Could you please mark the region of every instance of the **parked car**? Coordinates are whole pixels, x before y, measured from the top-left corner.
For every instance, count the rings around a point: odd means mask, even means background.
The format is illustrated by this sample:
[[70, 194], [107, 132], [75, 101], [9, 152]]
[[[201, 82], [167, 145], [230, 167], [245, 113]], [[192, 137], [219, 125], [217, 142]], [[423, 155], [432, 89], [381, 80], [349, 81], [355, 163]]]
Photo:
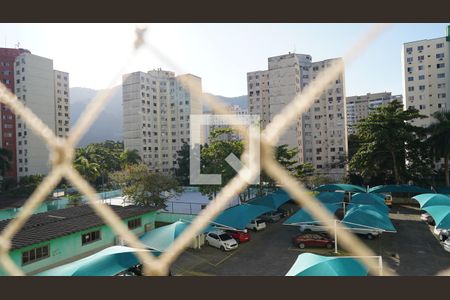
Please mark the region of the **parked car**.
[[304, 233], [317, 232], [327, 232], [327, 226], [322, 225], [319, 223], [303, 223], [299, 226], [299, 230]]
[[[309, 233], [313, 232], [322, 233], [326, 233], [327, 231], [327, 226], [323, 225], [319, 223], [304, 223], [299, 226], [300, 231], [304, 233]], [[371, 240], [381, 235], [381, 231], [375, 229], [361, 228], [349, 228], [349, 232], [350, 231], [355, 234], [364, 236], [368, 239]]]
[[247, 224], [246, 228], [255, 231], [255, 232], [258, 231], [262, 230], [266, 228], [266, 223], [260, 219], [254, 219], [256, 220], [251, 220], [249, 224]]
[[[143, 276], [143, 265], [141, 264], [139, 264], [129, 268], [128, 269], [117, 274], [114, 276]], [[168, 276], [172, 276], [171, 270], [169, 270]]]
[[335, 244], [334, 240], [328, 235], [327, 234], [319, 233], [311, 233], [307, 234], [300, 234], [293, 237], [292, 240], [293, 245], [301, 249], [303, 249], [307, 247], [325, 247], [329, 249], [333, 248]]
[[431, 215], [427, 213], [423, 213], [420, 218], [422, 218], [420, 219], [426, 222], [430, 225], [434, 226], [435, 224], [435, 222]]
[[388, 194], [385, 194], [384, 197], [384, 202], [386, 205], [387, 206], [390, 208], [392, 208], [393, 198], [392, 200], [392, 195]]
[[291, 213], [291, 211], [280, 207], [280, 208], [277, 209], [277, 212], [280, 213], [281, 217], [286, 217], [290, 215]]
[[264, 214], [260, 217], [262, 221], [272, 223], [279, 221], [281, 218], [282, 217], [280, 213], [276, 211], [271, 211]]
[[445, 251], [450, 252], [450, 239], [447, 239], [444, 243], [443, 248], [444, 246], [444, 250], [447, 250]]
[[438, 237], [439, 235], [439, 240], [444, 242], [449, 238], [450, 234], [450, 229], [442, 229], [442, 231], [441, 229], [439, 233]]
[[250, 240], [250, 234], [246, 231], [248, 230], [243, 231], [227, 230], [224, 231], [231, 236], [233, 238], [239, 243], [241, 243], [246, 242]]
[[228, 234], [222, 231], [212, 231], [214, 232], [209, 232], [206, 236], [205, 240], [205, 244], [222, 250], [223, 251], [229, 251], [237, 248], [238, 244], [236, 240], [234, 239]]
[[371, 240], [380, 236], [381, 236], [382, 231], [376, 230], [377, 229], [361, 228], [350, 228], [350, 231], [355, 234], [366, 237], [367, 239]]

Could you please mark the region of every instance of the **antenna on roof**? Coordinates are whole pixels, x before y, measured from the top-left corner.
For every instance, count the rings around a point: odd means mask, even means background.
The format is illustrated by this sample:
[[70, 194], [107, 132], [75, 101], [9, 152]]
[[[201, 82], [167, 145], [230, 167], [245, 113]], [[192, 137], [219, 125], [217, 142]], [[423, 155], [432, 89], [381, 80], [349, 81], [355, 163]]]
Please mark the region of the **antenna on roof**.
[[17, 42], [15, 45], [16, 48], [20, 48], [20, 42]]
[[294, 46], [293, 53], [296, 53], [296, 46], [294, 42]]

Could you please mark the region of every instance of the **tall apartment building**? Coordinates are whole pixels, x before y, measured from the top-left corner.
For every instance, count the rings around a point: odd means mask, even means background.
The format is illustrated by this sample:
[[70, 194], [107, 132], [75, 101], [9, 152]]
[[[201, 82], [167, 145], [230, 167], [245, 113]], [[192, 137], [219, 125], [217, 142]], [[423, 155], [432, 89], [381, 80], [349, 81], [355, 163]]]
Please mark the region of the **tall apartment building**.
[[[1, 147], [10, 151], [12, 155], [11, 166], [11, 170], [5, 173], [5, 177], [17, 178], [16, 150], [16, 137], [15, 116], [9, 108], [2, 103], [0, 106], [0, 147]], [[16, 57], [23, 53], [30, 53], [30, 51], [25, 49], [4, 48], [0, 48], [0, 80], [11, 92], [15, 92], [15, 86], [14, 65]]]
[[[298, 148], [299, 152], [298, 163], [312, 163], [316, 169], [318, 174], [323, 174], [338, 179], [342, 178], [345, 174], [344, 160], [347, 153], [344, 74], [340, 73], [323, 91], [320, 96], [316, 98], [308, 111], [302, 114], [297, 121], [288, 128], [280, 139], [278, 145], [286, 144], [291, 148]], [[330, 59], [313, 63], [311, 55], [289, 53], [289, 54], [268, 58], [268, 70], [247, 73], [249, 105], [249, 114], [259, 114], [262, 120], [263, 128], [308, 85], [320, 72], [325, 71], [335, 63], [343, 63], [341, 58]]]
[[[136, 72], [124, 75], [123, 82], [124, 144], [126, 149], [136, 149], [145, 163], [155, 172], [171, 173], [177, 166], [177, 152], [183, 144], [190, 142], [190, 114], [202, 114], [202, 104], [195, 96], [194, 90], [201, 91], [201, 78], [190, 74], [175, 76], [174, 72], [159, 69], [146, 72]], [[188, 89], [183, 82], [188, 79], [191, 83]]]
[[[53, 60], [28, 53], [23, 53], [15, 58], [14, 67], [15, 94], [22, 103], [29, 108], [59, 137], [67, 137], [69, 130], [69, 80], [68, 73], [57, 71], [53, 69]], [[49, 151], [44, 141], [27, 128], [26, 123], [17, 115], [15, 124], [16, 130], [17, 152], [17, 175], [18, 179], [23, 176], [38, 174], [47, 174], [50, 168], [49, 159]]]
[[351, 96], [346, 98], [347, 128], [348, 135], [356, 133], [356, 128], [354, 127], [358, 121], [362, 119], [367, 118], [371, 110], [383, 105], [387, 104], [395, 100], [402, 102], [402, 95], [394, 95], [390, 92], [382, 92], [378, 93], [368, 93], [365, 95], [355, 96]]
[[[242, 117], [246, 119], [248, 115], [248, 109], [242, 107], [238, 105], [227, 105], [228, 108], [231, 114], [235, 115], [238, 118], [242, 118]], [[230, 125], [211, 125], [209, 126], [203, 126], [204, 128], [204, 132], [205, 142], [209, 141], [210, 134], [213, 130], [221, 128], [230, 128]], [[233, 133], [227, 134], [221, 138], [224, 140], [239, 140], [243, 138], [236, 132], [234, 130]], [[205, 114], [215, 114], [212, 112], [205, 112]]]
[[402, 50], [403, 79], [404, 101], [405, 109], [409, 107], [413, 107], [419, 110], [422, 115], [428, 116], [428, 118], [418, 119], [411, 121], [417, 126], [428, 127], [433, 121], [432, 114], [439, 110], [450, 109], [450, 63], [449, 59], [450, 55], [450, 25], [447, 29], [447, 36], [439, 38], [423, 40], [405, 43]]

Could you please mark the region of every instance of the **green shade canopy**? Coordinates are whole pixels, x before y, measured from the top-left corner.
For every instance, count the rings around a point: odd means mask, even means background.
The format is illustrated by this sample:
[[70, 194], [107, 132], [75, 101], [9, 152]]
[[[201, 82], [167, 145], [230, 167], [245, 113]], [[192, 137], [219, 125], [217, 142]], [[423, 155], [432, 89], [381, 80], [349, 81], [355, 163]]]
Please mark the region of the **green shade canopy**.
[[450, 195], [450, 186], [448, 187], [439, 187], [436, 189], [438, 193], [449, 195]]
[[[113, 276], [134, 266], [141, 263], [135, 253], [139, 251], [150, 251], [148, 250], [138, 249], [122, 246], [112, 246], [85, 258], [37, 274], [37, 276]], [[153, 252], [154, 255], [159, 255], [161, 252]]]
[[412, 199], [417, 200], [415, 201], [419, 202], [421, 208], [428, 207], [426, 206], [443, 205], [450, 205], [450, 197], [442, 194], [438, 194], [426, 193], [427, 194], [422, 194], [412, 197]]
[[347, 257], [337, 257], [323, 256], [310, 253], [304, 253], [299, 255], [297, 259], [291, 268], [287, 273], [286, 276], [368, 276], [368, 268], [361, 262], [355, 258]]
[[258, 205], [265, 206], [271, 208], [271, 210], [276, 210], [282, 205], [287, 202], [291, 199], [289, 195], [285, 192], [281, 190], [278, 191], [264, 196], [258, 197], [251, 200], [247, 203], [254, 205]]
[[360, 186], [348, 184], [325, 184], [327, 185], [322, 185], [314, 189], [316, 191], [336, 191], [355, 192], [360, 192], [364, 193], [366, 192], [366, 188]]
[[224, 225], [235, 229], [239, 229], [243, 230], [250, 221], [260, 216], [265, 213], [274, 210], [270, 207], [261, 205], [251, 204], [244, 204], [236, 206], [226, 209], [212, 222], [220, 225]]
[[387, 206], [384, 202], [384, 198], [377, 194], [367, 193], [357, 193], [351, 197], [351, 204], [352, 204], [373, 205], [385, 212], [389, 212], [389, 208]]
[[434, 205], [436, 206], [428, 206], [423, 208], [423, 211], [424, 210], [430, 214], [433, 218], [438, 229], [450, 229], [450, 206]]
[[340, 203], [344, 201], [344, 193], [340, 192], [322, 192], [315, 196], [320, 202], [325, 203]]
[[[145, 245], [151, 249], [158, 250], [162, 252], [171, 246], [176, 238], [191, 224], [183, 221], [177, 221], [177, 222], [151, 230], [140, 237], [141, 242]], [[210, 226], [209, 226], [202, 231], [207, 232], [214, 229]]]
[[347, 227], [353, 228], [357, 228], [378, 229], [381, 231], [397, 232], [389, 217], [387, 213], [385, 213], [378, 208], [372, 205], [357, 205], [353, 204], [355, 205], [350, 205], [342, 221]]
[[[303, 208], [295, 213], [286, 220], [283, 224], [284, 225], [295, 225], [301, 223], [305, 223], [314, 222], [317, 220], [316, 219], [312, 217], [309, 213], [307, 209]], [[326, 203], [322, 204], [319, 204], [333, 214], [340, 208], [342, 208], [342, 204], [336, 203]]]
[[428, 189], [412, 185], [408, 185], [404, 184], [402, 185], [381, 185], [373, 187], [368, 190], [369, 193], [418, 193], [416, 194], [425, 193], [429, 193], [431, 189]]

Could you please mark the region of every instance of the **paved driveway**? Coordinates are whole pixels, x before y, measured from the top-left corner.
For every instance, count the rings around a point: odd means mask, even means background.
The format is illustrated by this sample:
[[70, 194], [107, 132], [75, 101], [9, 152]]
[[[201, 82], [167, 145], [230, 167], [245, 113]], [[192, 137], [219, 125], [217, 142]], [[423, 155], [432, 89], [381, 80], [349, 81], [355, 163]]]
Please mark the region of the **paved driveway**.
[[[284, 276], [301, 252], [312, 252], [324, 255], [333, 255], [334, 250], [312, 248], [304, 250], [294, 248], [291, 244], [291, 237], [298, 233], [297, 227], [287, 226], [282, 225], [284, 219], [274, 224], [268, 224], [266, 230], [255, 233], [251, 232], [252, 241], [241, 244], [237, 250], [230, 252], [223, 252], [213, 247], [205, 246], [199, 250], [190, 249], [179, 257], [172, 267], [173, 275], [227, 275]], [[362, 239], [377, 255], [381, 254], [386, 265], [394, 270], [400, 275], [434, 275], [438, 272], [450, 266], [450, 253], [444, 251], [440, 243], [434, 236], [427, 225], [420, 220], [420, 212], [416, 207], [394, 207], [390, 216], [399, 233], [384, 233], [380, 239], [370, 240]], [[345, 254], [343, 250], [340, 254]]]

